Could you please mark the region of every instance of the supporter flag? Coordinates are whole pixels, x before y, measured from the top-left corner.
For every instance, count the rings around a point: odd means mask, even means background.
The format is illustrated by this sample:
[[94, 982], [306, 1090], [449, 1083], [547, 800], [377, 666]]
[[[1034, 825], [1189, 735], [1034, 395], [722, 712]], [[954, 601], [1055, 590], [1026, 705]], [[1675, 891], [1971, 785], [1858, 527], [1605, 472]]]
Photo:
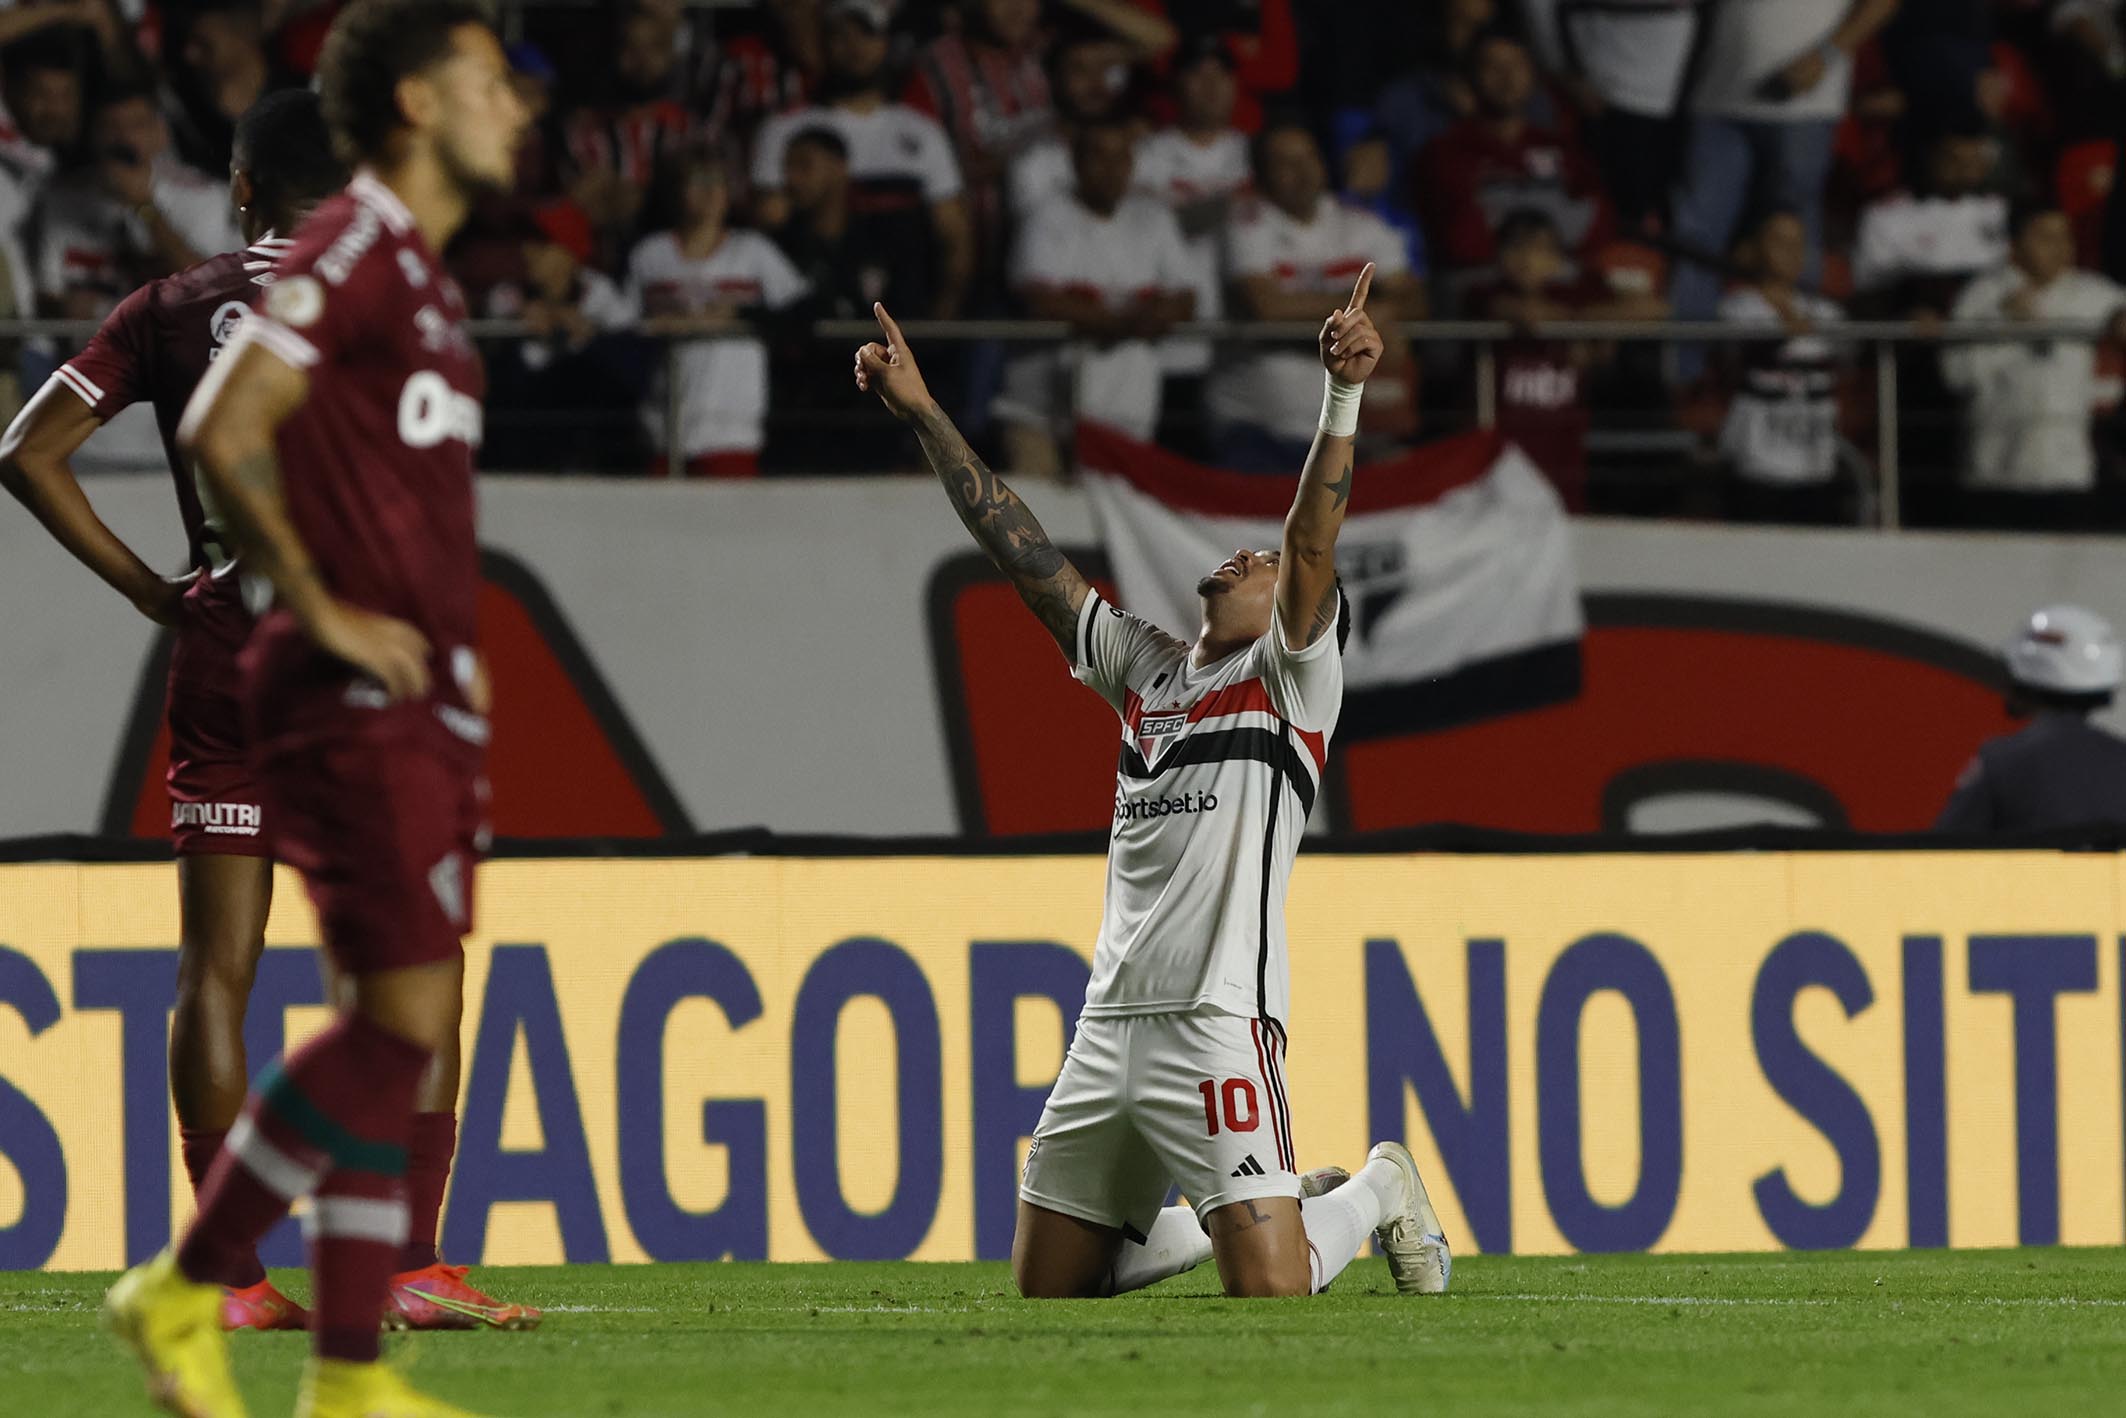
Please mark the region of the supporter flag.
[[[1552, 486], [1523, 454], [1497, 434], [1477, 433], [1421, 446], [1394, 459], [1359, 467], [1337, 559], [1355, 619], [1346, 657], [1346, 702], [1339, 735], [1369, 737], [1430, 729], [1573, 698], [1579, 691], [1582, 620], [1566, 517]], [[1195, 583], [1238, 548], [1276, 548], [1297, 477], [1260, 477], [1209, 468], [1102, 427], [1081, 424], [1076, 439], [1078, 461], [1123, 606], [1184, 638], [1193, 638], [1199, 619]]]

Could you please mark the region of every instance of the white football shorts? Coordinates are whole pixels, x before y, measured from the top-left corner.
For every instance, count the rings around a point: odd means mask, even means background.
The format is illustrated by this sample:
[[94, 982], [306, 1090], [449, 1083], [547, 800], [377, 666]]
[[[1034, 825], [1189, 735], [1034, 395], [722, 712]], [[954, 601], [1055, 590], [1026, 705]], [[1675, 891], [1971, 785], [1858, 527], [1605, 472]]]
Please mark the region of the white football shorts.
[[1029, 1203], [1143, 1240], [1175, 1184], [1203, 1219], [1220, 1206], [1251, 1199], [1300, 1196], [1283, 1077], [1284, 1033], [1276, 1022], [1199, 1009], [1190, 1013], [1082, 1018], [1025, 1160], [1020, 1196]]

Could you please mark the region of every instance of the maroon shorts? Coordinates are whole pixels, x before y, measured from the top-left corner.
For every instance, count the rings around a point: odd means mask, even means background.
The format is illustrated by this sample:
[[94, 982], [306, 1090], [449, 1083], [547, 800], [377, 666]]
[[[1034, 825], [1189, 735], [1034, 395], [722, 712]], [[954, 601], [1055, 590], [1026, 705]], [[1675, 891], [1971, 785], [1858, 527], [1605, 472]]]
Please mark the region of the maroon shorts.
[[244, 718], [236, 658], [247, 624], [229, 624], [226, 614], [203, 614], [193, 604], [200, 596], [187, 596], [185, 619], [176, 637], [167, 689], [167, 715], [170, 737], [167, 789], [171, 804], [171, 832], [176, 854], [270, 857], [262, 797], [244, 747]]
[[[263, 753], [260, 764], [277, 857], [301, 871], [316, 911], [326, 947], [339, 970], [357, 975], [434, 963], [457, 956], [473, 918], [475, 869], [485, 845], [487, 791], [479, 761], [439, 733], [381, 734], [355, 731]], [[432, 713], [428, 705], [407, 705], [386, 711], [395, 716]]]

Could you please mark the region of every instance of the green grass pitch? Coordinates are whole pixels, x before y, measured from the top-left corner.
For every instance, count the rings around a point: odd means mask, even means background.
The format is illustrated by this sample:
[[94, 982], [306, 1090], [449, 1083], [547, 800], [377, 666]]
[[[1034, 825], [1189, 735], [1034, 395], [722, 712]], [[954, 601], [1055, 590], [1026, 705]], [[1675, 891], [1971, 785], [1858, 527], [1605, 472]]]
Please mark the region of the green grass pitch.
[[[1119, 1301], [1034, 1304], [1014, 1298], [1003, 1265], [854, 1264], [591, 1267], [480, 1271], [492, 1291], [547, 1306], [546, 1326], [534, 1334], [429, 1334], [393, 1341], [386, 1351], [428, 1389], [487, 1415], [592, 1415], [1086, 1414], [1322, 1415], [1769, 1413], [2094, 1414], [2119, 1411], [2126, 1394], [2126, 1253], [2115, 1250], [1461, 1260], [1449, 1297], [1397, 1298], [1379, 1261], [1362, 1258], [1326, 1298], [1233, 1304], [1217, 1298], [1211, 1268]], [[95, 1326], [105, 1275], [0, 1274], [0, 1413], [39, 1417], [148, 1414], [133, 1368]], [[288, 1414], [304, 1343], [300, 1335], [236, 1337], [234, 1357], [254, 1415]]]

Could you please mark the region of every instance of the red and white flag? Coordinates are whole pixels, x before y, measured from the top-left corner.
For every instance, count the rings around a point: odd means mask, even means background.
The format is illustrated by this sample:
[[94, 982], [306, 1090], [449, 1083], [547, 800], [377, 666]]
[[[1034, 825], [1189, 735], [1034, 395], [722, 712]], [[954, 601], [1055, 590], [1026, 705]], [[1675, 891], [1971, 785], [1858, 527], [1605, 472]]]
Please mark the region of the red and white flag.
[[[1496, 433], [1476, 433], [1436, 442], [1358, 469], [1336, 557], [1355, 618], [1345, 666], [1347, 701], [1340, 733], [1366, 736], [1428, 728], [1569, 698], [1578, 690], [1582, 616], [1566, 514], [1552, 486], [1525, 456]], [[1239, 548], [1276, 548], [1298, 479], [1246, 475], [1210, 468], [1096, 425], [1079, 425], [1077, 459], [1123, 605], [1184, 639], [1194, 636], [1200, 619], [1196, 582]]]

